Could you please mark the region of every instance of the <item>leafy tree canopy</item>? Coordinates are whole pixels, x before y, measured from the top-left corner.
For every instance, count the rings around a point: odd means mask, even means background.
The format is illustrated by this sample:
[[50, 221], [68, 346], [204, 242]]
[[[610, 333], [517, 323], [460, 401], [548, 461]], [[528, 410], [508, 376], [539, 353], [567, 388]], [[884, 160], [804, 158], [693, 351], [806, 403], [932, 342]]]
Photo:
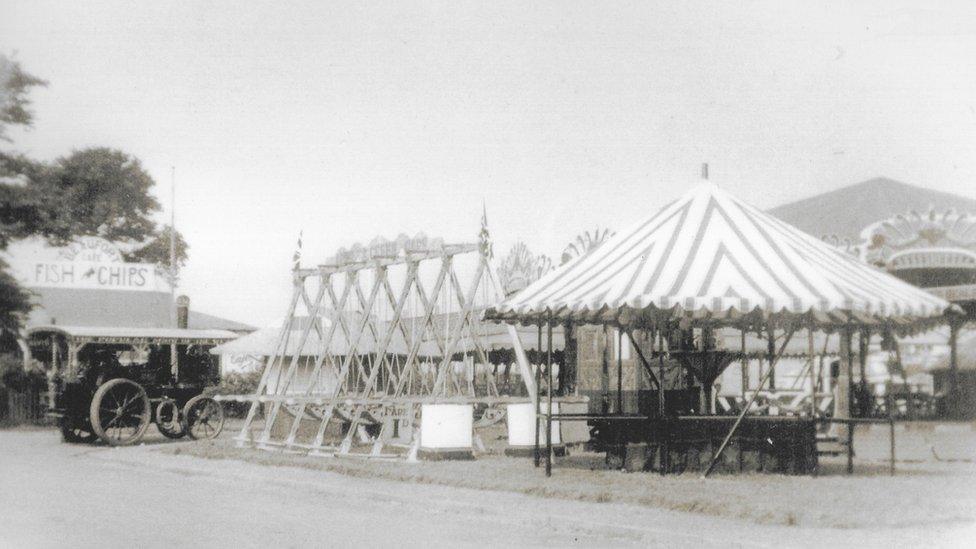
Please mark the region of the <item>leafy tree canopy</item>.
[[5, 131], [7, 127], [12, 125], [31, 126], [33, 119], [33, 114], [30, 110], [29, 90], [33, 87], [47, 85], [45, 81], [24, 71], [17, 61], [5, 55], [0, 52], [0, 140], [9, 141]]
[[58, 159], [39, 179], [30, 181], [27, 186], [36, 188], [42, 196], [57, 199], [49, 204], [53, 234], [60, 236], [99, 236], [114, 242], [143, 241], [154, 235], [157, 227], [151, 216], [160, 210], [159, 202], [149, 192], [155, 183], [138, 160], [118, 150], [106, 148], [90, 148], [77, 151]]
[[[160, 204], [150, 192], [155, 182], [136, 158], [116, 149], [95, 147], [75, 151], [50, 163], [37, 161], [13, 152], [0, 151], [0, 250], [5, 249], [11, 240], [33, 236], [42, 236], [56, 245], [63, 245], [76, 236], [98, 236], [124, 245], [126, 260], [156, 263], [169, 268], [170, 226], [159, 227], [151, 217], [160, 211]], [[0, 140], [9, 141], [5, 130], [11, 126], [30, 126], [33, 120], [28, 93], [32, 87], [47, 85], [44, 81], [25, 72], [19, 63], [0, 53]], [[30, 309], [30, 296], [8, 273], [6, 265], [0, 261], [0, 328], [14, 330]], [[176, 231], [176, 271], [170, 274], [174, 278], [187, 259], [188, 246], [182, 236]]]

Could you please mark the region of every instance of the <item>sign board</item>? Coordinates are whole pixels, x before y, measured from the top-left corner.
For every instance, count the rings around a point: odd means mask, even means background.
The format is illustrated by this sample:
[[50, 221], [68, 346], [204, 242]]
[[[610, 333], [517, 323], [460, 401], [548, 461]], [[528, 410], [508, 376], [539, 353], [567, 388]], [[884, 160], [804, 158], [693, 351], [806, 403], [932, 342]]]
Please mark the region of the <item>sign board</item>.
[[8, 260], [19, 282], [29, 288], [98, 289], [132, 291], [167, 292], [169, 287], [165, 274], [153, 263], [125, 263], [118, 247], [113, 243], [97, 237], [82, 237], [65, 247], [49, 248], [42, 242], [26, 242], [9, 251]]
[[29, 287], [45, 287], [147, 291], [157, 291], [156, 265], [145, 263], [100, 263], [85, 261], [74, 262], [35, 262], [30, 267], [23, 282]]
[[116, 245], [106, 239], [90, 236], [84, 236], [77, 239], [67, 246], [58, 250], [58, 259], [66, 261], [86, 261], [100, 263], [110, 262], [111, 263], [119, 263], [123, 262], [122, 254]]

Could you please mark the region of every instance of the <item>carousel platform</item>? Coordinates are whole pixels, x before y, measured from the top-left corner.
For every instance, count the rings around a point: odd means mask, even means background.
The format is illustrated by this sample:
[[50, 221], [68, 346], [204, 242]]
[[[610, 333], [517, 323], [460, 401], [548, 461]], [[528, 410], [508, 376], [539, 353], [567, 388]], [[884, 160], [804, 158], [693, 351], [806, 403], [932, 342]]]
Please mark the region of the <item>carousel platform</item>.
[[[633, 471], [655, 471], [664, 474], [680, 474], [686, 472], [703, 472], [735, 421], [736, 417], [720, 416], [690, 416], [667, 418], [631, 415], [585, 417], [593, 431], [594, 450], [606, 452], [608, 464]], [[815, 422], [807, 418], [754, 416], [743, 419], [714, 470], [721, 473], [769, 473], [798, 475], [815, 474], [817, 467], [817, 438]]]

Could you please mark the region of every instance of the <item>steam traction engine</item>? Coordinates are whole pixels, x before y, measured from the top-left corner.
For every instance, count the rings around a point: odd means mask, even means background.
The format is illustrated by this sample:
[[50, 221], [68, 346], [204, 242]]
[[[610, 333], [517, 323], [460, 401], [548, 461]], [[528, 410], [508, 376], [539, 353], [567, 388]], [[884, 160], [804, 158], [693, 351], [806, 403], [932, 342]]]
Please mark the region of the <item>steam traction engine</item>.
[[169, 438], [215, 438], [223, 427], [223, 412], [220, 404], [203, 394], [205, 389], [219, 383], [219, 365], [209, 351], [213, 346], [234, 338], [236, 334], [221, 330], [44, 326], [29, 329], [27, 334], [32, 357], [45, 365], [48, 377], [48, 401], [50, 413], [58, 418], [64, 441], [69, 442], [94, 442], [97, 438], [112, 446], [135, 444], [141, 440], [151, 423], [155, 423], [160, 433]]

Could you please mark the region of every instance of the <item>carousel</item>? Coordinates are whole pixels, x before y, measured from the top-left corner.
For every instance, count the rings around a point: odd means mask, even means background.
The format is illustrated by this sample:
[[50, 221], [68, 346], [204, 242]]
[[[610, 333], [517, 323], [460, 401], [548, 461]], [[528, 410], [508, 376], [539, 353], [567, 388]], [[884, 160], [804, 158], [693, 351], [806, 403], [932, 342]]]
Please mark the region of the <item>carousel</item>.
[[[863, 348], [874, 337], [888, 338], [918, 332], [943, 323], [960, 311], [948, 302], [881, 271], [753, 207], [706, 181], [678, 200], [610, 238], [593, 251], [567, 263], [486, 312], [486, 319], [516, 325], [535, 325], [540, 334], [560, 325], [574, 331], [602, 332], [603, 359], [587, 363], [605, 372], [614, 370], [612, 348], [616, 348], [617, 392], [604, 385], [604, 400], [611, 405], [584, 413], [561, 413], [553, 407], [551, 382], [540, 410], [537, 455], [544, 456], [547, 475], [551, 474], [554, 457], [552, 427], [555, 422], [586, 421], [594, 432], [594, 447], [606, 451], [608, 461], [661, 472], [756, 471], [807, 474], [817, 471], [818, 426], [830, 421], [829, 438], [847, 447], [850, 464], [852, 438], [850, 383], [855, 346]], [[807, 413], [791, 416], [751, 416], [756, 399], [775, 374], [777, 362], [799, 342], [813, 378], [813, 364], [825, 334], [839, 339], [837, 376], [832, 409], [827, 413], [819, 407], [816, 382], [811, 378]], [[710, 405], [713, 382], [731, 363], [751, 357], [746, 340], [763, 340], [767, 366], [750, 398], [735, 415], [715, 415]], [[654, 397], [629, 406], [623, 399], [622, 348], [632, 346], [637, 373], [650, 381]], [[716, 344], [732, 330], [740, 333], [739, 349]], [[566, 365], [584, 377], [588, 364]]]

